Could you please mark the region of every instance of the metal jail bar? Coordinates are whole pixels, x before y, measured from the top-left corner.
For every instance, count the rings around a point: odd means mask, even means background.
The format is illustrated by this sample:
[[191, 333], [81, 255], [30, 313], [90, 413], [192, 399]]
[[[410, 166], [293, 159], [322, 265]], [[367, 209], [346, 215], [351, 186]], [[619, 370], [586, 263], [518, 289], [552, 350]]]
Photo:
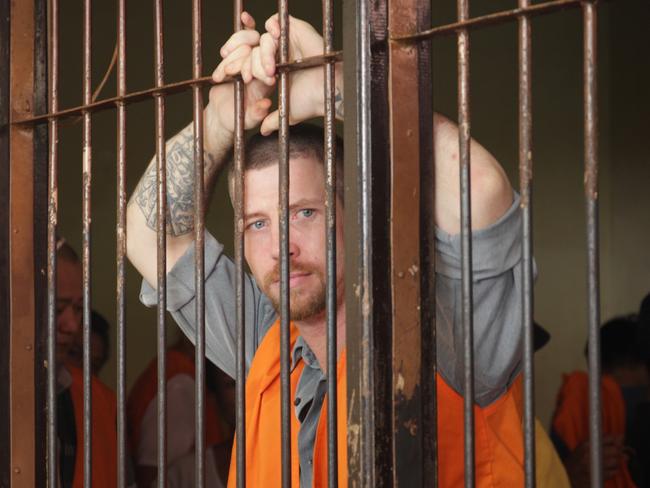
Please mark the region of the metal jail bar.
[[[244, 88], [243, 81], [236, 79], [234, 88], [235, 109], [234, 118], [235, 136], [233, 152], [234, 178], [234, 232], [236, 276], [235, 282], [236, 308], [236, 437], [237, 441], [235, 458], [237, 482], [237, 488], [246, 488], [246, 434], [245, 415], [246, 395], [245, 388], [246, 366], [245, 334], [244, 243], [243, 235], [244, 227], [244, 213], [243, 204], [245, 195], [244, 188]], [[243, 0], [235, 0], [234, 5], [233, 30], [238, 31], [242, 29], [241, 16], [243, 9]]]
[[[290, 357], [290, 306], [289, 283], [290, 265], [289, 248], [290, 244], [289, 225], [289, 186], [290, 182], [289, 159], [289, 86], [288, 73], [280, 73], [278, 83], [279, 136], [278, 155], [279, 177], [279, 234], [280, 278], [280, 361], [281, 398], [281, 479], [283, 488], [289, 488], [292, 482], [291, 437], [291, 412]], [[278, 12], [280, 29], [279, 62], [286, 64], [289, 60], [289, 16], [287, 0], [278, 0]]]
[[[465, 385], [465, 485], [474, 485], [473, 375], [470, 187], [469, 28], [517, 19], [519, 23], [519, 157], [525, 289], [523, 295], [526, 487], [535, 485], [532, 335], [532, 148], [530, 16], [581, 5], [584, 17], [585, 187], [588, 253], [591, 439], [600, 439], [599, 334], [596, 62], [596, 8], [591, 1], [558, 0], [530, 6], [528, 0], [520, 0], [518, 9], [471, 19], [468, 0], [458, 0], [458, 23], [428, 29], [429, 10], [410, 0], [386, 2], [346, 2], [345, 51], [352, 53], [346, 65], [346, 172], [348, 191], [346, 217], [346, 259], [354, 272], [347, 277], [349, 320], [356, 325], [348, 329], [349, 421], [348, 425], [350, 486], [380, 486], [437, 483], [435, 387], [427, 392], [425, 385], [430, 373], [435, 376], [435, 308], [424, 303], [434, 293], [433, 198], [423, 194], [433, 183], [429, 42], [435, 37], [456, 32], [458, 39], [458, 71], [463, 259], [463, 302]], [[29, 226], [29, 198], [15, 194], [15, 189], [30, 178], [32, 152], [30, 134], [36, 124], [49, 122], [49, 154], [47, 295], [48, 361], [48, 482], [57, 484], [55, 342], [56, 310], [57, 138], [59, 120], [78, 114], [83, 114], [84, 424], [84, 486], [90, 486], [92, 473], [90, 369], [91, 117], [94, 112], [117, 106], [117, 217], [116, 222], [118, 323], [118, 485], [125, 485], [125, 285], [124, 281], [126, 182], [126, 105], [155, 97], [158, 216], [158, 486], [166, 486], [165, 411], [166, 210], [165, 95], [191, 88], [193, 97], [195, 184], [195, 251], [197, 346], [196, 432], [197, 442], [196, 478], [202, 487], [205, 469], [203, 363], [205, 353], [203, 160], [202, 87], [212, 82], [201, 74], [201, 0], [192, 2], [193, 79], [165, 86], [164, 82], [162, 0], [155, 1], [155, 88], [132, 94], [126, 91], [126, 1], [120, 0], [118, 18], [118, 96], [93, 103], [91, 92], [91, 1], [84, 0], [83, 106], [58, 110], [58, 1], [50, 0], [49, 113], [33, 116], [29, 108], [18, 110], [11, 121], [12, 177], [11, 211], [19, 225]], [[336, 218], [334, 132], [334, 63], [342, 57], [332, 49], [332, 0], [323, 0], [324, 55], [297, 62], [289, 62], [288, 1], [280, 0], [280, 180], [282, 324], [282, 485], [291, 486], [291, 403], [289, 383], [289, 143], [289, 72], [321, 64], [325, 72], [325, 126], [324, 133], [327, 203], [327, 367], [330, 379], [336, 375]], [[235, 260], [237, 268], [237, 486], [245, 486], [245, 362], [243, 270], [243, 83], [237, 78], [235, 82]], [[424, 448], [415, 466], [405, 466], [403, 432], [402, 415], [409, 413], [399, 395], [416, 386], [423, 388], [417, 403], [422, 429], [413, 443]], [[336, 383], [328, 382], [328, 458], [329, 486], [337, 486], [337, 448]], [[19, 250], [31, 233], [21, 231], [12, 242], [12, 265], [29, 268], [31, 246]], [[15, 57], [12, 61], [12, 100], [30, 99], [29, 76], [17, 71]], [[602, 486], [600, 442], [591, 442], [592, 486]], [[33, 448], [13, 435], [11, 461], [35, 455]], [[10, 21], [33, 28], [32, 8], [15, 6]], [[23, 345], [17, 326], [37, 319], [12, 316], [12, 347]], [[12, 358], [12, 383], [20, 376], [17, 368], [30, 362], [30, 354]], [[396, 336], [406, 321], [419, 324], [401, 344]], [[398, 362], [406, 370], [406, 387], [397, 380]], [[235, 30], [240, 29], [241, 2], [235, 2]], [[404, 219], [417, 214], [418, 226], [404, 226]], [[413, 89], [419, 94], [402, 104], [397, 102]], [[397, 232], [411, 236], [406, 246], [395, 238]], [[418, 76], [400, 80], [399, 74], [410, 69]], [[12, 273], [14, 288], [29, 287]], [[404, 279], [409, 271], [418, 278], [406, 285]], [[413, 193], [418, 197], [404, 204], [402, 196]], [[17, 479], [17, 486], [29, 486], [27, 477]], [[381, 196], [391, 194], [390, 209]], [[392, 337], [387, 336], [385, 324], [393, 326]], [[12, 419], [21, 413], [13, 403]], [[390, 236], [385, 230], [390, 219]]]
[[[126, 204], [127, 200], [126, 189], [126, 107], [124, 103], [117, 103], [117, 183], [116, 254], [117, 298], [116, 302], [118, 371], [117, 378], [117, 478], [118, 488], [126, 488], [127, 478], [126, 468], [127, 444], [126, 411], [126, 289], [125, 263], [127, 235], [126, 234]], [[118, 18], [117, 33], [118, 37], [117, 92], [118, 96], [124, 96], [126, 92], [126, 0], [118, 0]]]
[[[165, 318], [167, 305], [166, 254], [167, 235], [166, 230], [167, 202], [167, 173], [165, 135], [165, 97], [159, 94], [155, 98], [155, 124], [156, 158], [157, 163], [156, 178], [157, 196], [156, 205], [157, 261], [157, 408], [158, 415], [157, 432], [158, 449], [157, 456], [157, 487], [166, 488], [167, 448], [166, 356], [166, 324]], [[161, 87], [164, 83], [164, 67], [163, 4], [162, 0], [154, 0], [154, 47], [155, 53], [154, 78], [156, 87]]]
[[[205, 322], [204, 249], [205, 218], [204, 195], [204, 162], [203, 133], [203, 100], [202, 87], [195, 84], [192, 88], [193, 99], [194, 163], [195, 180], [194, 185], [194, 201], [199, 203], [194, 205], [195, 241], [195, 285], [196, 295], [195, 310], [197, 327], [195, 345], [195, 447], [196, 451], [195, 466], [195, 482], [197, 487], [201, 488], [205, 487], [205, 362]], [[193, 78], [199, 78], [202, 73], [202, 0], [194, 0], [192, 4], [192, 36]]]
[[[328, 488], [338, 488], [338, 483], [338, 398], [337, 383], [338, 379], [337, 356], [337, 301], [336, 282], [337, 259], [336, 246], [337, 200], [336, 189], [338, 176], [335, 161], [336, 155], [335, 136], [335, 65], [331, 62], [324, 65], [324, 139], [326, 203], [326, 320], [327, 376], [328, 380], [327, 397], [328, 424], [327, 428], [328, 444], [327, 458], [328, 466]], [[328, 54], [333, 52], [334, 33], [333, 0], [323, 0], [323, 53]]]
[[[533, 488], [536, 482], [535, 478], [536, 468], [534, 396], [533, 325], [533, 305], [532, 224], [532, 108], [531, 81], [532, 81], [531, 38], [530, 19], [524, 15], [518, 18], [518, 76], [519, 88], [518, 113], [519, 159], [519, 172], [522, 218], [522, 259], [523, 263], [522, 282], [522, 318], [524, 350], [523, 355], [524, 399], [524, 454], [525, 484], [527, 488]], [[519, 0], [520, 9], [529, 8], [529, 0]]]
[[[58, 130], [58, 119], [50, 119], [48, 123], [49, 150], [48, 165], [49, 182], [48, 189], [48, 263], [47, 278], [48, 282], [47, 337], [47, 359], [49, 365], [56, 365], [56, 336], [57, 318], [56, 295], [57, 260], [56, 251], [57, 243], [56, 230], [58, 215], [58, 154], [57, 150]], [[48, 461], [47, 480], [49, 486], [56, 486], [58, 482], [57, 443], [57, 422], [56, 399], [57, 388], [56, 367], [48, 367], [48, 383], [47, 408], [49, 413], [47, 421], [47, 456]], [[58, 111], [58, 70], [59, 66], [58, 55], [59, 28], [58, 15], [58, 0], [52, 0], [48, 14], [49, 32], [49, 50], [48, 54], [49, 76], [48, 111], [52, 113]]]
[[[90, 362], [91, 358], [90, 346], [91, 326], [91, 210], [92, 166], [92, 153], [91, 132], [92, 124], [90, 111], [83, 111], [82, 116], [83, 129], [82, 134], [82, 170], [83, 174], [82, 203], [82, 258], [83, 280], [83, 371], [84, 411], [83, 426], [84, 478], [83, 482], [84, 488], [90, 488], [92, 481], [92, 399]], [[83, 101], [84, 105], [90, 104], [92, 97], [91, 79], [92, 47], [92, 21], [91, 0], [84, 0], [83, 7]]]

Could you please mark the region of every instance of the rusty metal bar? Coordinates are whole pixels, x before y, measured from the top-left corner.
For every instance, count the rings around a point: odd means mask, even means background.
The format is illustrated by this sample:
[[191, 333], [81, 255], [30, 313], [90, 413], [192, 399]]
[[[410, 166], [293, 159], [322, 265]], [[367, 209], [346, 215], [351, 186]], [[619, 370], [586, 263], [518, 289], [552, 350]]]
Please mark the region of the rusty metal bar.
[[[280, 273], [280, 309], [281, 327], [280, 362], [281, 384], [281, 479], [283, 488], [291, 488], [291, 420], [290, 357], [290, 300], [289, 277], [290, 270], [289, 249], [290, 238], [289, 233], [289, 183], [290, 179], [289, 164], [289, 94], [288, 73], [284, 72], [279, 74], [278, 94], [279, 114], [279, 145], [278, 149], [279, 171], [279, 177]], [[278, 6], [280, 30], [279, 63], [285, 63], [289, 62], [289, 25], [288, 0], [278, 0]]]
[[[83, 386], [84, 408], [83, 428], [84, 472], [84, 488], [90, 488], [92, 481], [92, 402], [91, 379], [91, 351], [90, 347], [91, 335], [91, 200], [92, 168], [91, 113], [84, 110], [83, 115], [82, 146], [82, 241], [83, 295]], [[92, 52], [92, 9], [91, 0], [84, 0], [83, 11], [83, 99], [84, 106], [92, 102], [91, 74]]]
[[[422, 486], [422, 442], [421, 372], [420, 269], [420, 139], [419, 98], [413, 95], [419, 93], [419, 52], [410, 45], [391, 43], [389, 47], [389, 87], [391, 154], [391, 223], [390, 228], [393, 313], [392, 342], [392, 426], [393, 486]], [[418, 23], [418, 0], [390, 0], [389, 5], [389, 31], [416, 31]]]
[[348, 392], [348, 461], [349, 487], [389, 487], [392, 479], [391, 432], [391, 373], [389, 367], [390, 347], [389, 332], [392, 326], [389, 249], [389, 211], [386, 196], [390, 194], [389, 160], [388, 101], [387, 3], [383, 0], [372, 2], [357, 0], [344, 3], [344, 51], [350, 54], [344, 66], [345, 90], [345, 179], [346, 183], [345, 230], [346, 241], [345, 268], [354, 271], [346, 274], [346, 322], [353, 325], [346, 328]]
[[[519, 118], [518, 122], [519, 140], [519, 168], [522, 222], [522, 257], [523, 263], [522, 286], [522, 322], [524, 342], [523, 372], [524, 392], [524, 454], [525, 484], [527, 488], [534, 488], [536, 483], [535, 472], [535, 419], [534, 396], [534, 373], [533, 316], [534, 298], [533, 294], [532, 233], [532, 105], [531, 84], [532, 80], [531, 35], [530, 18], [523, 15], [518, 18], [518, 36]], [[523, 10], [529, 7], [529, 0], [519, 0], [519, 8]]]
[[[235, 109], [234, 118], [235, 122], [234, 141], [234, 233], [234, 257], [236, 268], [236, 345], [237, 349], [236, 356], [236, 469], [237, 488], [246, 488], [246, 437], [245, 414], [246, 397], [245, 388], [246, 369], [245, 326], [244, 251], [244, 214], [243, 203], [245, 194], [244, 183], [244, 83], [240, 80], [236, 80], [234, 88], [234, 95]], [[242, 30], [241, 15], [243, 11], [243, 0], [235, 0], [233, 24], [233, 31]]]
[[[9, 194], [10, 188], [9, 177], [10, 158], [9, 145], [9, 131], [0, 130], [0, 240], [3, 244], [0, 248], [0, 321], [5, 324], [10, 324], [10, 275], [9, 271], [10, 255], [9, 249], [10, 235], [10, 205]], [[0, 17], [0, 100], [9, 101], [10, 71], [10, 7], [9, 0], [0, 0], [0, 11], [8, 13]], [[0, 328], [0, 411], [10, 412], [10, 341], [11, 337], [10, 326]], [[11, 468], [11, 460], [10, 449], [0, 449], [0, 486], [10, 486]], [[2, 415], [0, 419], [0, 445], [11, 446], [11, 436], [10, 415]], [[0, 127], [9, 126], [10, 108], [10, 103], [2, 103], [0, 107]]]
[[[35, 484], [36, 447], [35, 416], [35, 392], [33, 386], [35, 379], [34, 350], [35, 336], [35, 306], [34, 285], [35, 281], [33, 227], [34, 212], [33, 205], [34, 157], [33, 130], [12, 125], [9, 131], [9, 222], [11, 226], [9, 239], [10, 341], [9, 378], [11, 487], [32, 488]], [[10, 6], [9, 65], [10, 123], [17, 119], [32, 116], [34, 104], [34, 73], [35, 49], [34, 2], [12, 2]]]
[[413, 42], [425, 39], [457, 33], [464, 29], [468, 29], [472, 28], [498, 24], [513, 20], [523, 15], [528, 17], [555, 12], [559, 10], [579, 7], [584, 0], [556, 0], [532, 5], [526, 7], [503, 11], [473, 18], [469, 18], [450, 24], [434, 27], [430, 29], [413, 34], [401, 34], [392, 36], [390, 40], [396, 42]]
[[[469, 52], [469, 34], [467, 29], [461, 29], [457, 35], [458, 53], [458, 110], [459, 144], [461, 228], [461, 265], [462, 311], [464, 371], [464, 467], [465, 488], [472, 488], [475, 482], [474, 423], [473, 319], [472, 255], [471, 228], [470, 151], [471, 138], [470, 133]], [[458, 0], [457, 5], [459, 23], [466, 21], [469, 16], [469, 0]]]
[[[205, 227], [204, 176], [203, 119], [203, 102], [202, 87], [195, 84], [192, 88], [193, 96], [193, 137], [194, 159], [194, 203], [195, 279], [195, 317], [196, 329], [195, 354], [195, 486], [201, 488], [205, 487], [205, 452], [206, 448], [205, 425], [205, 286], [204, 282], [205, 274], [204, 269]], [[202, 0], [193, 0], [192, 11], [193, 77], [200, 78], [202, 70]]]
[[[117, 210], [116, 233], [116, 256], [117, 278], [116, 294], [117, 344], [117, 472], [118, 488], [126, 488], [126, 444], [127, 440], [126, 425], [126, 296], [126, 283], [125, 262], [127, 237], [126, 232], [126, 204], [127, 200], [126, 189], [126, 107], [124, 103], [117, 103]], [[126, 94], [126, 0], [119, 0], [117, 28], [118, 37], [117, 94], [122, 97]]]
[[[420, 285], [421, 357], [420, 380], [422, 395], [422, 486], [437, 488], [438, 484], [437, 430], [437, 373], [436, 302], [430, 298], [435, 296], [435, 176], [434, 155], [432, 55], [431, 40], [424, 39], [417, 44], [418, 55], [419, 141], [420, 173]], [[419, 2], [416, 28], [421, 30], [431, 25], [431, 2]]]
[[[48, 374], [47, 409], [48, 413], [47, 422], [47, 477], [49, 486], [57, 486], [58, 482], [57, 429], [57, 374], [56, 347], [57, 325], [56, 289], [57, 277], [57, 265], [56, 232], [58, 217], [58, 122], [55, 118], [48, 121], [49, 131], [49, 140], [48, 171], [49, 175], [48, 190], [48, 217], [47, 238], [48, 242], [47, 293], [47, 350]], [[59, 30], [58, 11], [58, 0], [51, 0], [49, 12], [49, 57], [48, 110], [55, 113], [58, 109]]]
[[[155, 127], [157, 170], [156, 178], [157, 192], [157, 329], [157, 394], [158, 422], [157, 426], [158, 440], [158, 451], [157, 455], [158, 473], [157, 488], [165, 488], [167, 475], [167, 441], [166, 428], [167, 424], [166, 365], [166, 330], [165, 319], [167, 298], [166, 265], [166, 226], [167, 204], [166, 199], [167, 185], [165, 131], [165, 100], [163, 94], [156, 94], [155, 99]], [[163, 5], [162, 0], [155, 0], [154, 9], [154, 30], [155, 62], [154, 75], [156, 88], [164, 85], [164, 70]]]
[[602, 446], [601, 376], [600, 357], [600, 300], [599, 277], [599, 251], [598, 234], [599, 230], [598, 207], [598, 121], [597, 98], [597, 14], [595, 4], [586, 1], [583, 5], [584, 79], [584, 140], [585, 174], [584, 179], [587, 228], [587, 256], [588, 324], [589, 407], [591, 484], [592, 488], [603, 488]]
[[[34, 284], [35, 304], [35, 342], [34, 346], [35, 378], [35, 407], [36, 411], [35, 428], [36, 435], [35, 460], [45, 460], [47, 455], [47, 339], [47, 288], [48, 204], [49, 169], [48, 164], [49, 149], [48, 136], [49, 129], [47, 125], [41, 125], [34, 128], [34, 172], [33, 176], [34, 194], [34, 258], [35, 280]], [[48, 110], [48, 9], [47, 0], [35, 0], [35, 33], [34, 42], [35, 46], [34, 69], [34, 98], [33, 113], [42, 113]], [[36, 486], [45, 485], [47, 475], [47, 462], [36, 462], [35, 475]]]
[[[326, 184], [326, 305], [327, 365], [327, 414], [328, 450], [327, 454], [328, 468], [328, 488], [338, 488], [338, 397], [337, 386], [338, 380], [337, 351], [337, 281], [336, 225], [337, 199], [336, 189], [337, 185], [335, 133], [335, 65], [331, 62], [324, 66], [324, 145]], [[334, 23], [333, 18], [333, 0], [323, 0], [323, 52], [328, 54], [333, 52]]]
[[[79, 106], [61, 110], [55, 113], [47, 113], [34, 116], [30, 114], [12, 121], [11, 123], [23, 125], [40, 123], [44, 123], [47, 119], [55, 117], [61, 119], [75, 117], [86, 111], [95, 112], [114, 108], [116, 104], [123, 103], [127, 105], [159, 96], [179, 93], [191, 89], [193, 85], [209, 86], [230, 83], [242, 78], [229, 76], [219, 83], [214, 82], [211, 76], [203, 76], [197, 79], [191, 79], [167, 84], [119, 96], [113, 97]], [[343, 57], [341, 50], [330, 54], [310, 57], [286, 63], [278, 63], [277, 68], [278, 73], [288, 73], [320, 66], [331, 61], [342, 61]]]

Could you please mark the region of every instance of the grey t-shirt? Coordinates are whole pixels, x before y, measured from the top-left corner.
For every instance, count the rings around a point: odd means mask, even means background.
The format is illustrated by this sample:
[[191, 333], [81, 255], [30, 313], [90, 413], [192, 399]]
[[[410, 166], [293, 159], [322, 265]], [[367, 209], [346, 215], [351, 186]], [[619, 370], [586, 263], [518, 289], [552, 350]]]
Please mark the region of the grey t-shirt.
[[[521, 320], [521, 251], [519, 198], [516, 194], [513, 203], [507, 212], [494, 224], [472, 234], [474, 322], [475, 400], [478, 405], [484, 406], [494, 401], [506, 391], [520, 368], [522, 341]], [[463, 371], [461, 308], [461, 268], [460, 235], [451, 235], [436, 228], [436, 261], [437, 351], [438, 371], [449, 385], [462, 395]], [[234, 377], [236, 352], [235, 266], [232, 260], [223, 253], [223, 246], [206, 232], [205, 247], [206, 356], [229, 375]], [[190, 247], [167, 275], [168, 298], [167, 307], [184, 333], [193, 341], [195, 335], [194, 246]], [[253, 357], [265, 334], [277, 318], [277, 314], [268, 298], [261, 291], [252, 277], [246, 274], [245, 280], [246, 366], [250, 367]], [[304, 405], [307, 401], [320, 412], [323, 398], [313, 398], [318, 389], [309, 383], [309, 392], [300, 390], [301, 380], [296, 394]], [[157, 297], [156, 291], [143, 280], [140, 300], [147, 306], [155, 306]], [[301, 456], [301, 472], [311, 467]], [[304, 418], [317, 422], [318, 415], [308, 415]], [[301, 423], [301, 431], [306, 428], [314, 430], [311, 421], [309, 426]]]

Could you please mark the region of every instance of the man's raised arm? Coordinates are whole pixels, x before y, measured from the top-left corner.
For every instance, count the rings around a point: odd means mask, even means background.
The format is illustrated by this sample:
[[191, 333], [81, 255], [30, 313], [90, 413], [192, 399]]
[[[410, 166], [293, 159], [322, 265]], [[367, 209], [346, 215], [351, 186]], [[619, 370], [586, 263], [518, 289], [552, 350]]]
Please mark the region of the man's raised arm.
[[[449, 234], [460, 233], [459, 143], [459, 131], [457, 125], [442, 115], [435, 114], [434, 119], [436, 220], [436, 225]], [[513, 201], [513, 192], [506, 174], [496, 159], [475, 140], [471, 140], [471, 169], [472, 229], [477, 230], [487, 227], [498, 220], [510, 207]], [[324, 116], [323, 90], [313, 89], [324, 84], [322, 67], [291, 73], [290, 123], [294, 124], [310, 118]], [[248, 63], [243, 63], [242, 76], [247, 79], [267, 80], [276, 75], [276, 52], [279, 46], [280, 31], [278, 14], [269, 18], [265, 24], [266, 32], [261, 36], [259, 46], [254, 48]], [[316, 30], [304, 21], [290, 17], [290, 59], [295, 60], [323, 54], [323, 40]], [[343, 119], [343, 79], [340, 65], [336, 65], [336, 93], [335, 106], [337, 118]], [[260, 133], [267, 134], [278, 129], [279, 115], [277, 110], [268, 115], [261, 124]]]
[[[167, 271], [171, 270], [193, 241], [194, 219], [194, 166], [193, 126], [192, 123], [166, 142], [167, 196], [166, 230], [167, 234]], [[157, 216], [156, 157], [154, 156], [133, 193], [127, 208], [127, 254], [133, 264], [151, 286], [155, 287], [157, 272], [156, 243]], [[209, 102], [204, 111], [204, 173], [205, 195], [209, 196], [219, 173], [225, 164], [233, 143], [234, 121], [234, 95], [232, 83], [213, 86], [210, 92]], [[245, 86], [245, 128], [255, 127], [267, 116], [271, 103], [268, 97], [273, 85], [254, 80]], [[259, 34], [254, 30], [255, 24], [250, 14], [242, 13], [242, 21], [246, 29], [233, 34], [222, 50], [222, 55], [229, 46], [236, 44], [241, 55], [245, 56], [259, 41]], [[222, 63], [212, 76], [216, 79], [224, 67]]]

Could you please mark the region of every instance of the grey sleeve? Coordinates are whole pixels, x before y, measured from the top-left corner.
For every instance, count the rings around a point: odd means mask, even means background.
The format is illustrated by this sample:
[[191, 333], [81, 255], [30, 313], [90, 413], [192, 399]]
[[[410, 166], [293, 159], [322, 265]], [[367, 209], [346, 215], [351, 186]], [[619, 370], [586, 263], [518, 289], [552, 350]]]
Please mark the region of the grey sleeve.
[[[234, 377], [236, 370], [236, 318], [235, 285], [236, 268], [232, 260], [223, 253], [223, 247], [211, 234], [205, 232], [205, 320], [206, 356], [229, 376]], [[183, 332], [194, 344], [196, 331], [195, 298], [195, 257], [194, 246], [192, 244], [167, 275], [167, 308]], [[269, 299], [261, 291], [252, 277], [245, 273], [245, 327], [246, 369], [248, 370], [255, 352], [265, 334], [276, 319], [276, 313]], [[143, 279], [140, 296], [141, 302], [147, 306], [155, 306], [157, 302], [157, 292]]]
[[[490, 404], [505, 392], [520, 370], [522, 353], [522, 340], [521, 221], [519, 196], [515, 194], [514, 202], [507, 212], [491, 226], [472, 233], [474, 348], [475, 402], [481, 406]], [[463, 392], [463, 361], [461, 307], [461, 268], [460, 235], [450, 235], [437, 228], [436, 233], [436, 304], [438, 370], [448, 384], [458, 392]]]

